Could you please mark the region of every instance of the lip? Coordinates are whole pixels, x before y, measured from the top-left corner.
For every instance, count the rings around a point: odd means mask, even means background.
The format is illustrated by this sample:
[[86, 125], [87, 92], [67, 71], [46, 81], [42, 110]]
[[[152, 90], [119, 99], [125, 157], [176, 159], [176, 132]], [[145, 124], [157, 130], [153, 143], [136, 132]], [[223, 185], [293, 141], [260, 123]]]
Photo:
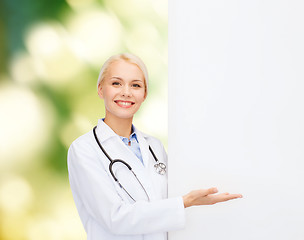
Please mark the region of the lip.
[[[124, 108], [128, 108], [132, 107], [135, 103], [131, 101], [116, 100], [114, 102], [120, 107]], [[126, 103], [128, 104], [130, 105], [126, 105]]]

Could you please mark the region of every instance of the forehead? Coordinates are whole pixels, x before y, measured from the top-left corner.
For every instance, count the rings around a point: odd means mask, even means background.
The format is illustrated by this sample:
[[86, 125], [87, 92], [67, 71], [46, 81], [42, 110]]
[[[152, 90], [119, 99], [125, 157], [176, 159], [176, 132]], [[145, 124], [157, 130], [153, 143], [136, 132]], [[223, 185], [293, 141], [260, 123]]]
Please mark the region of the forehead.
[[108, 70], [108, 77], [112, 77], [114, 76], [122, 78], [128, 80], [132, 80], [137, 79], [135, 80], [140, 80], [144, 81], [144, 75], [140, 68], [135, 64], [122, 60], [117, 60], [110, 64]]

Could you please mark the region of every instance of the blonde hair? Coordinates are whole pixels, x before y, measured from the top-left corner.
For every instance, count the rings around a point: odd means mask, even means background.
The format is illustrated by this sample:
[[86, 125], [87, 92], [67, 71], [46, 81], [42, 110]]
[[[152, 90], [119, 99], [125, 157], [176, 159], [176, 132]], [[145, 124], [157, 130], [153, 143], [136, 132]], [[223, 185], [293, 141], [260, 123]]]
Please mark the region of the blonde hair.
[[147, 96], [148, 90], [148, 73], [145, 65], [142, 60], [138, 57], [130, 53], [121, 53], [123, 54], [119, 54], [111, 56], [103, 65], [100, 72], [97, 83], [97, 92], [99, 86], [104, 80], [105, 76], [108, 71], [110, 65], [114, 62], [119, 60], [123, 60], [129, 63], [131, 63], [137, 65], [142, 72], [144, 76], [145, 88], [145, 93]]

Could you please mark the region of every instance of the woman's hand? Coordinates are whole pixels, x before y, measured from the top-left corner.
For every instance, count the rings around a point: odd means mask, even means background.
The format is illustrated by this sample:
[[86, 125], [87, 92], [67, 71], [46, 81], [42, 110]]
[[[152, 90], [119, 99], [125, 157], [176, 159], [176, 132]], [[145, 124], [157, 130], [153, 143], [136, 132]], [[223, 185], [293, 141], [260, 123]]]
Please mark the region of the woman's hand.
[[214, 195], [218, 192], [217, 188], [210, 188], [208, 189], [204, 189], [196, 190], [192, 191], [183, 197], [184, 205], [185, 208], [193, 206], [204, 205], [212, 205], [219, 202], [222, 202], [238, 198], [242, 198], [242, 194], [236, 194], [222, 193]]

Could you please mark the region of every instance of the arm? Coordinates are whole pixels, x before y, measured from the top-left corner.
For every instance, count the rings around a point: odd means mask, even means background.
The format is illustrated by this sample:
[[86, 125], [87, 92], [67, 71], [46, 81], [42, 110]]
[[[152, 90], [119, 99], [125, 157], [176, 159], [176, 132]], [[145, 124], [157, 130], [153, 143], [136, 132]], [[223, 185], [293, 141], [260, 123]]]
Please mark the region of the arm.
[[183, 201], [182, 197], [161, 200], [150, 202], [142, 201], [138, 201], [132, 204], [124, 202], [116, 191], [113, 182], [101, 163], [93, 148], [89, 144], [83, 143], [71, 146], [68, 153], [68, 165], [71, 188], [77, 193], [85, 209], [94, 220], [114, 234], [144, 234], [160, 232], [164, 232], [181, 228], [184, 226], [185, 219]]

